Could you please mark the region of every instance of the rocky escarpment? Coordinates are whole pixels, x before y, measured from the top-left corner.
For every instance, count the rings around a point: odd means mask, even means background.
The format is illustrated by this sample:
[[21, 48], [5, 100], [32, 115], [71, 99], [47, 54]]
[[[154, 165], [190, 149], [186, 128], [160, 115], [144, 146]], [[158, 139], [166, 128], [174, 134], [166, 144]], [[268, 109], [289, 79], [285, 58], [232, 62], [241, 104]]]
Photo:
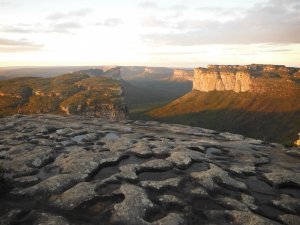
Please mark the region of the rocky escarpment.
[[194, 78], [193, 89], [204, 92], [215, 91], [233, 91], [238, 93], [249, 91], [253, 93], [271, 93], [274, 91], [284, 94], [285, 89], [300, 91], [299, 85], [297, 85], [297, 78], [299, 69], [295, 68], [291, 68], [279, 65], [261, 65], [253, 64], [251, 65], [242, 66], [234, 65], [209, 65], [208, 68], [196, 68], [194, 71]]
[[124, 97], [123, 96], [123, 89], [119, 83], [110, 79], [104, 78], [90, 78], [79, 81], [76, 84], [77, 87], [82, 90], [82, 91], [74, 95], [63, 101], [60, 105], [61, 110], [68, 115], [80, 115], [93, 116], [105, 118], [110, 119], [125, 119], [127, 115], [127, 111]]
[[89, 69], [85, 70], [80, 70], [79, 72], [86, 74], [87, 74], [92, 77], [106, 77], [111, 78], [115, 80], [121, 80], [121, 67], [115, 66], [103, 66], [102, 69], [96, 68]]
[[190, 70], [178, 69], [174, 69], [172, 78], [173, 80], [186, 81], [193, 81], [194, 77], [194, 71]]
[[[0, 82], [0, 116], [12, 115], [17, 113], [22, 114], [46, 113], [65, 114], [69, 115], [72, 114], [92, 116], [100, 117], [110, 119], [123, 119], [127, 117], [127, 110], [122, 88], [120, 82], [116, 79], [120, 78], [120, 69], [116, 68], [103, 73], [103, 70], [93, 69], [61, 75], [54, 78], [17, 78]], [[115, 79], [110, 78], [115, 77]]]
[[251, 79], [250, 78], [250, 73], [246, 72], [227, 72], [211, 71], [207, 69], [199, 68], [194, 70], [195, 76], [193, 86], [193, 90], [197, 90], [205, 92], [214, 91], [226, 91], [245, 92], [250, 90]]
[[113, 66], [109, 67], [104, 67], [104, 72], [103, 76], [112, 78], [113, 79], [117, 80], [121, 80], [121, 67], [117, 66], [113, 67]]
[[289, 150], [278, 144], [271, 144], [237, 135], [194, 127], [163, 124], [156, 122], [139, 122], [125, 121], [116, 123], [92, 118], [74, 116], [64, 117], [49, 115], [36, 115], [0, 118], [0, 163], [7, 183], [10, 183], [10, 191], [0, 197], [0, 224], [58, 224], [62, 225], [73, 224], [121, 224], [134, 225], [235, 224], [264, 225], [279, 224], [294, 225], [299, 224], [300, 194], [299, 153], [295, 150]]

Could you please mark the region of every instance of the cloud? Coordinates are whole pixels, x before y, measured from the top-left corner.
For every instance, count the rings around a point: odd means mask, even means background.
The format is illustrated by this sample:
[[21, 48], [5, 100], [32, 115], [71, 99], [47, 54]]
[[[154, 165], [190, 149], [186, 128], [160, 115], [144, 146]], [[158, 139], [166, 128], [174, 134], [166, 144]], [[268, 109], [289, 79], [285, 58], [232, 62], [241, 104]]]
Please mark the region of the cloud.
[[272, 50], [268, 50], [267, 52], [272, 52], [270, 53], [274, 52], [279, 53], [277, 52], [281, 53], [292, 52], [292, 50], [290, 49], [276, 49]]
[[3, 6], [9, 6], [14, 5], [9, 1], [0, 1], [0, 5]]
[[156, 56], [163, 55], [169, 56], [174, 55], [182, 56], [183, 55], [193, 55], [205, 53], [207, 52], [203, 50], [196, 50], [194, 51], [164, 51], [148, 52], [141, 52], [140, 55], [152, 55]]
[[[256, 5], [244, 11], [242, 14], [235, 18], [225, 22], [219, 21], [217, 19], [189, 19], [178, 21], [176, 26], [177, 30], [168, 30], [163, 33], [150, 33], [146, 35], [142, 35], [142, 39], [149, 42], [170, 45], [180, 45], [184, 46], [210, 44], [243, 44], [266, 43], [300, 43], [300, 0], [270, 0], [266, 3]], [[217, 8], [214, 10], [222, 10]]]
[[156, 3], [156, 2], [148, 0], [143, 0], [145, 1], [140, 1], [138, 4], [139, 7], [148, 9], [149, 8], [157, 8], [158, 6]]
[[161, 6], [157, 4], [157, 2], [149, 0], [139, 1], [138, 5], [140, 8], [149, 9], [153, 9], [157, 10], [157, 9], [165, 11], [171, 10], [172, 11], [181, 11], [189, 9], [189, 8], [190, 7], [185, 4], [177, 4], [169, 5], [165, 7], [161, 7]]
[[167, 23], [163, 20], [157, 19], [156, 17], [152, 16], [148, 16], [141, 18], [140, 23], [142, 26], [147, 27], [162, 27], [167, 26]]
[[247, 11], [245, 8], [236, 7], [232, 8], [226, 8], [218, 6], [208, 6], [204, 7], [199, 7], [195, 9], [195, 11], [197, 14], [204, 15], [208, 15], [211, 17], [215, 18], [215, 20], [225, 21], [232, 20], [234, 19], [243, 17]]
[[117, 18], [109, 18], [107, 19], [106, 19], [102, 22], [97, 23], [96, 25], [111, 27], [115, 27], [121, 25], [123, 23], [121, 19]]
[[80, 23], [67, 21], [68, 22], [61, 22], [47, 23], [43, 24], [43, 26], [39, 23], [28, 25], [30, 24], [18, 24], [6, 26], [0, 26], [0, 30], [1, 32], [10, 33], [24, 34], [33, 33], [35, 34], [40, 33], [69, 33], [71, 34], [74, 30], [82, 28], [82, 26]]
[[82, 28], [82, 25], [80, 23], [74, 22], [61, 22], [63, 23], [59, 23], [51, 24], [49, 30], [47, 32], [64, 33], [71, 33], [72, 31], [73, 30]]
[[57, 12], [46, 17], [47, 19], [52, 20], [58, 20], [74, 18], [79, 17], [83, 17], [89, 15], [91, 12], [91, 10], [87, 8], [83, 8], [85, 9], [80, 9], [75, 11], [61, 12]]
[[31, 33], [32, 31], [32, 29], [27, 28], [26, 29], [24, 25], [13, 25], [9, 26], [4, 26], [0, 27], [0, 31], [2, 32], [11, 33]]
[[189, 9], [190, 8], [186, 5], [182, 4], [174, 4], [176, 5], [172, 5], [168, 8], [171, 10], [177, 10], [175, 11], [179, 10], [180, 10], [180, 11]]
[[34, 51], [38, 51], [42, 50], [43, 45], [39, 45], [31, 42], [27, 40], [21, 39], [23, 40], [16, 40], [12, 39], [0, 38], [0, 52], [4, 52], [9, 53], [15, 52]]

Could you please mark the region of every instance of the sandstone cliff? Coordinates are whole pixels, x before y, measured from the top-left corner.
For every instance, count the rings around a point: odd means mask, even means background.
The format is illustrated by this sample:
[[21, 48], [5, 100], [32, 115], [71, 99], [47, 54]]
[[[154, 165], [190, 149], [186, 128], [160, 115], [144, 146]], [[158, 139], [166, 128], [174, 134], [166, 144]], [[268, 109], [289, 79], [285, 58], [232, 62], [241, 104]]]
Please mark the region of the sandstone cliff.
[[250, 73], [246, 72], [224, 72], [216, 71], [200, 68], [194, 70], [195, 76], [193, 85], [193, 89], [205, 92], [214, 91], [229, 91], [229, 90], [237, 92], [244, 92], [249, 90], [250, 88], [251, 81], [250, 77]]
[[215, 91], [233, 91], [237, 93], [250, 91], [251, 92], [260, 94], [265, 93], [279, 92], [279, 93], [283, 94], [284, 86], [288, 86], [289, 92], [292, 92], [289, 90], [300, 90], [299, 86], [296, 81], [299, 69], [295, 68], [291, 68], [279, 65], [261, 65], [253, 64], [244, 66], [234, 65], [209, 65], [208, 68], [196, 68], [194, 71], [194, 75], [193, 90], [196, 90], [204, 92]]
[[193, 81], [194, 77], [194, 71], [190, 70], [180, 69], [174, 69], [172, 79], [174, 80], [189, 81]]

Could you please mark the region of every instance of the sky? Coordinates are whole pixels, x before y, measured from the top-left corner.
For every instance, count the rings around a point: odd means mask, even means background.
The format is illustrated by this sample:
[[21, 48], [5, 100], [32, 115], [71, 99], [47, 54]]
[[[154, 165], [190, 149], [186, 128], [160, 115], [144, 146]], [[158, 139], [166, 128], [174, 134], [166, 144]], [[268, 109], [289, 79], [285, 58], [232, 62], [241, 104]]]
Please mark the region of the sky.
[[204, 66], [208, 64], [249, 64], [253, 63], [278, 64], [300, 67], [300, 0], [193, 0], [50, 0], [0, 0], [0, 67], [13, 66], [36, 66], [127, 65], [165, 66], [174, 67], [193, 67]]

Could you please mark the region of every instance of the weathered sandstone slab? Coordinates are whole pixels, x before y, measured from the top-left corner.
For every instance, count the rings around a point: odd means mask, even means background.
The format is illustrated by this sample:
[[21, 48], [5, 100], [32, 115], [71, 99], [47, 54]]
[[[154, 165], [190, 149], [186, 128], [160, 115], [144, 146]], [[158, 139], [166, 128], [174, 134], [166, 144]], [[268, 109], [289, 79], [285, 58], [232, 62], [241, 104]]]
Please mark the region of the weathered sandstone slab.
[[299, 158], [290, 154], [290, 150], [280, 145], [266, 143], [262, 141], [246, 138], [238, 134], [223, 133], [195, 127], [165, 124], [156, 122], [129, 121], [111, 122], [94, 118], [73, 116], [65, 117], [49, 115], [20, 116], [0, 118], [0, 181], [0, 224], [58, 224], [62, 225], [75, 224], [91, 225], [102, 224], [146, 225], [245, 224], [261, 225], [266, 224], [290, 224], [294, 225], [299, 223], [300, 201]]

